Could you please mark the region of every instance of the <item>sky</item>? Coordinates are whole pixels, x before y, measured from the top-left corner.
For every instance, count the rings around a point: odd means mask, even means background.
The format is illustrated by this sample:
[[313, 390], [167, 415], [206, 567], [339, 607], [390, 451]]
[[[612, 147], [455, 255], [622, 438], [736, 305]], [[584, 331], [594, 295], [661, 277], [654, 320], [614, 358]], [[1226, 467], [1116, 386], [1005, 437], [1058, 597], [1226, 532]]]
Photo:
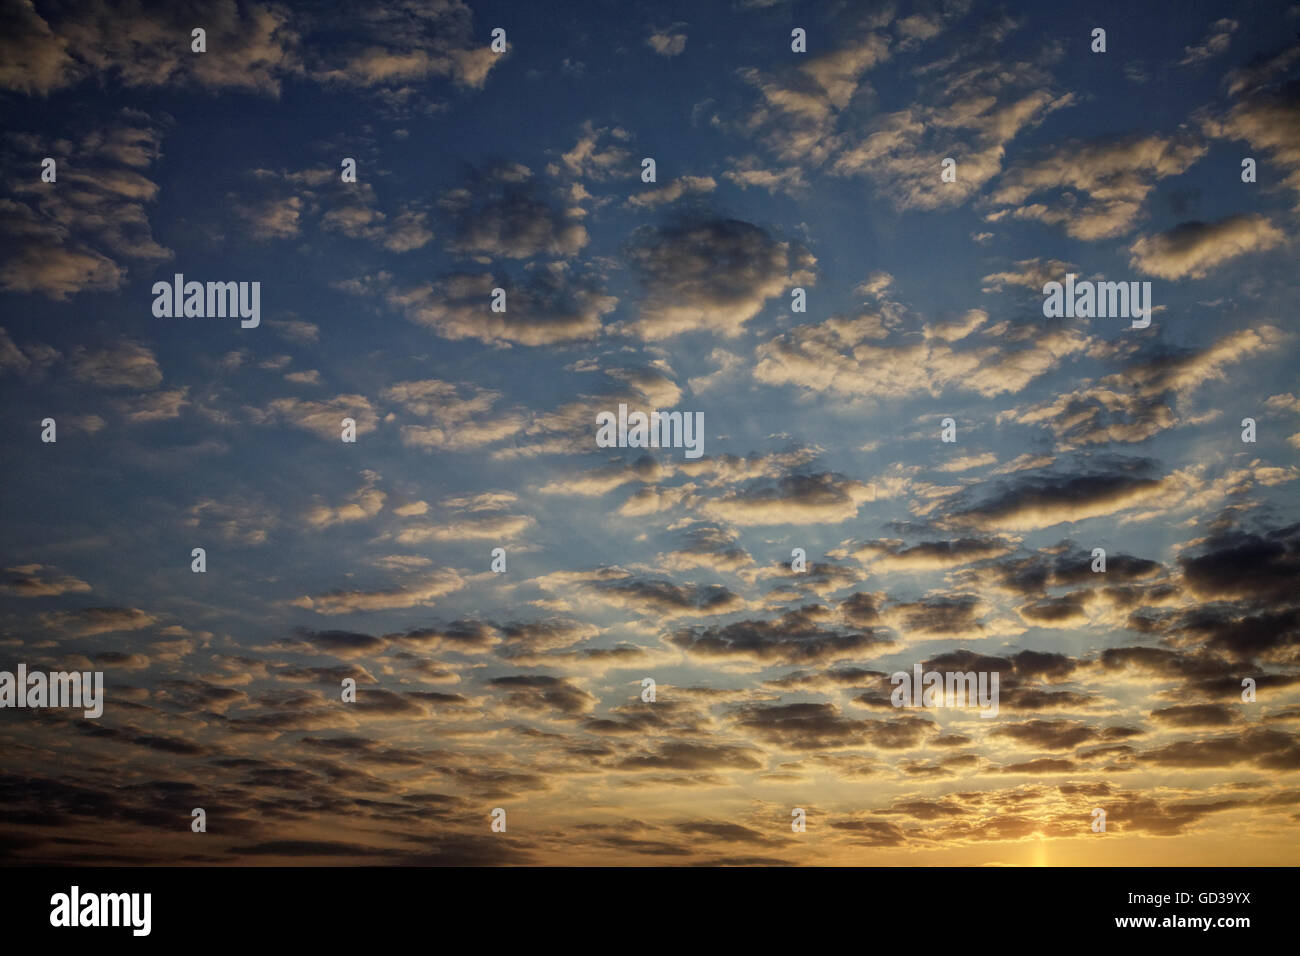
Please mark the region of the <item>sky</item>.
[[[1258, 865], [1295, 863], [1300, 825], [1300, 538], [1295, 236], [1300, 214], [1300, 5], [885, 3], [465, 3], [455, 0], [320, 4], [4, 0], [0, 7], [0, 670], [103, 672], [104, 710], [0, 708], [0, 859], [6, 863], [270, 865]], [[620, 409], [703, 415], [702, 450], [599, 446], [596, 416]], [[1079, 280], [1150, 284], [1150, 326], [1119, 316], [1045, 316], [1044, 284]], [[923, 671], [999, 674], [999, 709], [894, 706], [890, 675]], [[258, 317], [157, 315], [155, 284], [259, 282]]]

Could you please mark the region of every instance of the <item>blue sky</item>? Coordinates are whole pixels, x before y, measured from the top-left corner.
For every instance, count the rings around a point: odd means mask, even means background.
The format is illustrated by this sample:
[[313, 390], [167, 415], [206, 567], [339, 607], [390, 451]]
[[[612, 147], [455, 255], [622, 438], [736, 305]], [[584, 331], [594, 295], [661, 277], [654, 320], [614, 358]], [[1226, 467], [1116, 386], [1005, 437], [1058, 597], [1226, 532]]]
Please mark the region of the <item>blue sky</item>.
[[[1068, 10], [985, 4], [529, 4], [222, 5], [14, 3], [0, 50], [5, 215], [0, 240], [0, 380], [4, 474], [0, 662], [105, 670], [110, 697], [101, 722], [0, 711], [17, 766], [63, 794], [94, 788], [113, 823], [90, 858], [133, 861], [704, 862], [1039, 862], [1275, 862], [1296, 837], [1284, 772], [1296, 770], [1296, 454], [1294, 229], [1300, 200], [1299, 6], [1093, 4]], [[997, 726], [971, 712], [897, 713], [878, 702], [882, 677], [920, 662], [976, 663], [1014, 675]], [[704, 414], [704, 457], [596, 447], [595, 413], [621, 404]], [[1148, 330], [1116, 318], [1044, 319], [1042, 285], [1070, 272], [1091, 280], [1150, 281], [1156, 310]], [[154, 317], [152, 286], [180, 272], [190, 281], [260, 281], [262, 320]], [[49, 841], [92, 826], [72, 805], [5, 852], [25, 860], [75, 853]], [[1113, 807], [1117, 848], [1088, 843], [1091, 803]], [[189, 843], [188, 811], [208, 800], [216, 811], [208, 846]], [[494, 840], [485, 814], [499, 804], [528, 821]], [[789, 807], [817, 808], [807, 841], [789, 841]], [[175, 795], [151, 818], [127, 780]], [[1095, 546], [1111, 556], [1106, 579], [1076, 572]], [[1243, 706], [1239, 678], [1254, 675], [1262, 700]], [[359, 681], [357, 705], [338, 700], [345, 676]], [[192, 26], [208, 29], [206, 53], [189, 52]], [[644, 676], [661, 686], [654, 705], [639, 700]], [[190, 572], [191, 548], [207, 549], [207, 572]], [[509, 293], [504, 316], [488, 308], [493, 287]], [[342, 418], [357, 420], [357, 443], [339, 441]], [[340, 181], [342, 158], [357, 160], [358, 183]], [[807, 30], [808, 53], [791, 52], [792, 28]], [[43, 418], [57, 420], [58, 442], [39, 441]], [[809, 574], [790, 570], [794, 547], [807, 551]], [[39, 180], [44, 156], [57, 159], [57, 182]], [[487, 48], [496, 26], [507, 30], [507, 53]], [[1210, 792], [1217, 809], [1177, 810]]]

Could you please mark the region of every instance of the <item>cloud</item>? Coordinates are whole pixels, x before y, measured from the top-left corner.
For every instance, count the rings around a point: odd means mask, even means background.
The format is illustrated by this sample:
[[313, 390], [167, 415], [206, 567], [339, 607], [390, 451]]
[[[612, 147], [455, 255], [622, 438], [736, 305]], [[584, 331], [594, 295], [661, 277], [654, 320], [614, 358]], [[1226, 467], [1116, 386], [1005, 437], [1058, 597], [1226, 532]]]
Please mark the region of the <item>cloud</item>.
[[543, 198], [528, 169], [517, 164], [508, 164], [474, 173], [465, 185], [444, 193], [438, 202], [439, 210], [450, 219], [451, 231], [445, 240], [452, 253], [486, 263], [496, 258], [525, 259], [543, 255], [560, 258], [572, 258], [590, 241], [587, 231], [580, 221], [585, 212], [579, 207], [556, 208]]
[[269, 541], [271, 531], [278, 526], [279, 520], [276, 512], [259, 500], [238, 495], [233, 495], [221, 500], [208, 497], [201, 498], [187, 510], [184, 525], [216, 534], [227, 541], [248, 546], [262, 545]]
[[351, 658], [376, 655], [387, 647], [387, 642], [380, 638], [360, 633], [334, 630], [326, 631], [316, 631], [305, 629], [300, 629], [294, 633], [297, 638], [332, 656], [346, 659]]
[[[443, 77], [471, 90], [481, 88], [500, 57], [475, 39], [471, 9], [457, 0], [433, 4], [399, 3], [336, 14], [294, 11], [279, 4], [258, 2], [210, 4], [187, 0], [159, 7], [132, 0], [103, 0], [44, 20], [29, 0], [20, 0], [7, 18], [0, 87], [43, 96], [90, 79], [115, 80], [127, 87], [163, 87], [192, 85], [213, 90], [234, 90], [278, 97], [286, 79], [308, 79], [324, 84], [399, 90], [407, 84]], [[191, 53], [191, 29], [200, 24], [206, 32], [207, 54]]]
[[119, 288], [127, 273], [111, 259], [92, 250], [82, 249], [68, 249], [54, 244], [44, 248], [28, 247], [6, 262], [0, 269], [0, 282], [6, 290], [26, 293], [41, 292], [56, 300], [66, 299], [71, 294], [86, 291], [107, 291]]
[[1062, 281], [1066, 274], [1079, 272], [1077, 267], [1063, 261], [1054, 259], [1035, 258], [1017, 261], [1013, 270], [1000, 272], [984, 276], [982, 280], [985, 285], [984, 292], [1001, 292], [1006, 285], [1031, 289], [1034, 294], [1040, 294], [1043, 287], [1048, 281]]
[[501, 639], [495, 626], [482, 621], [459, 619], [446, 625], [413, 629], [405, 632], [386, 635], [387, 641], [417, 646], [421, 651], [440, 652], [451, 651], [468, 654], [483, 653], [500, 644]]
[[[382, 211], [380, 198], [370, 181], [343, 183], [336, 168], [310, 167], [298, 171], [255, 169], [245, 176], [238, 191], [229, 193], [229, 203], [251, 237], [260, 242], [298, 238], [309, 227], [371, 242], [387, 251], [400, 253], [422, 248], [435, 238], [428, 226], [428, 204], [422, 201], [389, 201], [389, 212]], [[285, 329], [296, 329], [299, 335], [311, 336], [306, 327], [311, 323], [278, 323]]]
[[652, 31], [645, 43], [655, 52], [662, 56], [670, 58], [678, 55], [685, 51], [688, 36], [683, 32], [676, 32], [683, 24], [676, 24], [671, 28]]
[[749, 156], [732, 161], [732, 168], [723, 173], [723, 178], [744, 189], [752, 187], [763, 188], [774, 194], [780, 192], [791, 194], [802, 192], [808, 186], [803, 168], [798, 165], [782, 167], [765, 168], [757, 157]]
[[[20, 32], [11, 41], [31, 71], [23, 77], [0, 73], [4, 87], [42, 96], [90, 78], [114, 78], [129, 88], [192, 83], [211, 88], [237, 89], [278, 95], [282, 76], [294, 71], [297, 35], [289, 25], [289, 12], [278, 6], [257, 3], [206, 5], [188, 1], [149, 9], [132, 0], [86, 4], [48, 23], [35, 13], [31, 3], [22, 0], [18, 17]], [[206, 31], [210, 53], [197, 56], [191, 52], [190, 30], [200, 23]]]
[[897, 717], [890, 720], [861, 720], [843, 716], [834, 705], [826, 703], [792, 703], [775, 705], [750, 705], [738, 709], [732, 718], [736, 726], [755, 735], [758, 739], [787, 750], [798, 751], [867, 748], [886, 750], [905, 750], [920, 747], [927, 738], [938, 734], [938, 726], [928, 720], [916, 717]]
[[1212, 24], [1209, 31], [1200, 45], [1184, 47], [1185, 55], [1179, 62], [1179, 66], [1198, 65], [1226, 52], [1231, 42], [1231, 36], [1240, 27], [1238, 21], [1227, 18], [1223, 18]]
[[152, 351], [140, 343], [123, 341], [115, 345], [92, 352], [83, 347], [78, 347], [70, 358], [72, 374], [79, 381], [102, 388], [119, 388], [148, 389], [157, 385], [162, 379], [162, 372]]
[[[1181, 174], [1205, 154], [1208, 147], [1188, 136], [1166, 137], [1157, 133], [1120, 139], [1099, 138], [1088, 141], [1068, 141], [1049, 150], [1041, 159], [1020, 161], [1008, 169], [989, 198], [995, 204], [1009, 207], [986, 216], [989, 221], [997, 221], [1006, 216], [1064, 226], [1069, 236], [1089, 242], [1124, 234], [1135, 226], [1143, 204], [1158, 180]], [[1061, 205], [1053, 206], [1040, 202], [1024, 205], [1031, 195], [1066, 189]], [[1087, 195], [1086, 202], [1078, 198], [1079, 192]]]
[[1266, 407], [1273, 411], [1283, 412], [1288, 411], [1295, 413], [1300, 413], [1300, 399], [1290, 392], [1269, 397], [1265, 403]]
[[626, 201], [627, 205], [632, 208], [651, 209], [661, 205], [668, 205], [687, 195], [708, 193], [716, 189], [716, 181], [711, 177], [684, 176], [676, 179], [662, 187], [632, 194]]
[[25, 348], [20, 348], [10, 336], [6, 328], [0, 327], [0, 374], [15, 373], [19, 375], [40, 377], [50, 365], [62, 357], [61, 353], [49, 346], [38, 342], [29, 342]]
[[743, 129], [756, 132], [764, 146], [784, 162], [821, 164], [828, 156], [836, 138], [832, 135], [840, 113], [849, 107], [862, 84], [865, 74], [889, 58], [889, 40], [879, 33], [868, 33], [835, 50], [802, 58], [800, 65], [768, 74], [754, 68], [740, 70], [740, 77], [758, 90], [759, 98], [742, 124]]
[[361, 395], [343, 394], [327, 400], [307, 400], [289, 397], [270, 400], [264, 412], [257, 417], [260, 423], [281, 421], [311, 432], [326, 440], [340, 441], [343, 431], [343, 419], [348, 418], [354, 419], [358, 438], [376, 428], [378, 418], [368, 399]]
[[5, 568], [0, 579], [0, 591], [18, 597], [41, 597], [56, 596], [64, 594], [90, 592], [92, 589], [90, 585], [74, 576], [60, 572], [55, 568], [39, 564], [31, 564]]
[[138, 630], [152, 626], [160, 620], [153, 615], [139, 609], [130, 607], [91, 607], [70, 611], [53, 611], [42, 615], [41, 620], [46, 627], [60, 632], [69, 637], [87, 637], [107, 633]]
[[407, 583], [375, 590], [341, 589], [313, 596], [303, 596], [289, 603], [325, 615], [419, 607], [435, 606], [436, 599], [459, 590], [465, 586], [465, 580], [453, 569], [443, 568], [420, 574]]
[[310, 345], [315, 344], [319, 341], [320, 333], [320, 327], [314, 323], [301, 320], [289, 320], [267, 320], [267, 325], [283, 338], [300, 345]]
[[565, 718], [575, 718], [591, 712], [597, 702], [597, 698], [568, 679], [544, 675], [519, 675], [493, 678], [487, 682], [488, 686], [503, 692], [503, 703], [512, 710], [520, 710]]
[[1150, 715], [1153, 720], [1168, 726], [1181, 728], [1198, 727], [1220, 727], [1229, 726], [1241, 720], [1241, 712], [1222, 704], [1187, 704], [1154, 710]]
[[561, 169], [573, 176], [601, 182], [613, 178], [634, 178], [639, 172], [639, 164], [633, 162], [632, 154], [626, 147], [614, 145], [602, 149], [599, 144], [602, 139], [609, 138], [621, 143], [629, 139], [631, 135], [619, 127], [609, 128], [596, 128], [590, 120], [584, 122], [577, 141], [572, 149], [561, 155], [557, 173]]
[[396, 534], [396, 540], [402, 545], [415, 545], [430, 541], [489, 541], [506, 542], [516, 540], [537, 523], [530, 515], [515, 515], [501, 514], [481, 517], [451, 519], [436, 525], [409, 525]]
[[78, 66], [67, 50], [68, 41], [57, 34], [37, 12], [32, 0], [18, 0], [4, 6], [0, 26], [0, 88], [26, 94], [46, 94], [68, 82], [67, 78]]
[[1176, 348], [1160, 343], [1139, 351], [1124, 369], [1077, 389], [1065, 391], [1046, 402], [1000, 411], [997, 420], [1046, 425], [1053, 432], [1061, 449], [1108, 443], [1138, 443], [1182, 423], [1175, 409], [1186, 405], [1196, 390], [1211, 382], [1228, 380], [1227, 367], [1275, 350], [1285, 338], [1280, 328], [1263, 324], [1257, 328], [1233, 332], [1200, 349]]
[[984, 607], [980, 598], [974, 594], [929, 595], [917, 601], [901, 602], [888, 607], [884, 616], [894, 627], [907, 636], [943, 637], [978, 639], [986, 627], [979, 619]]
[[[568, 275], [560, 263], [531, 273], [523, 284], [487, 273], [453, 273], [436, 282], [401, 288], [386, 273], [363, 282], [353, 290], [363, 295], [378, 291], [389, 305], [406, 313], [408, 318], [449, 340], [471, 339], [501, 346], [515, 344], [539, 346], [597, 338], [602, 329], [602, 316], [614, 309], [619, 299], [605, 294], [591, 281]], [[494, 312], [491, 308], [495, 287], [506, 290], [506, 312]]]
[[[770, 385], [795, 385], [811, 391], [826, 391], [849, 396], [892, 398], [921, 394], [939, 395], [950, 389], [973, 391], [986, 397], [1022, 390], [1028, 383], [1051, 371], [1067, 358], [1086, 352], [1093, 340], [1078, 329], [1060, 328], [1045, 331], [1024, 326], [1009, 333], [1005, 324], [981, 331], [988, 314], [976, 310], [957, 326], [926, 325], [923, 338], [881, 330], [881, 316], [868, 313], [855, 320], [834, 318], [820, 324], [799, 326], [757, 347], [754, 379]], [[883, 344], [873, 344], [870, 339], [887, 338]], [[1008, 348], [1010, 342], [1022, 347]]]
[[441, 504], [445, 507], [474, 512], [495, 511], [502, 510], [516, 503], [519, 499], [517, 495], [512, 492], [502, 491], [485, 491], [476, 493], [444, 499]]
[[1004, 483], [981, 503], [952, 511], [947, 519], [952, 525], [983, 530], [1027, 531], [1111, 514], [1151, 502], [1168, 493], [1170, 483], [1165, 479], [1144, 477], [1145, 464], [1142, 460], [1119, 461], [1114, 469], [1070, 474], [1044, 472], [1030, 473]]
[[304, 203], [298, 195], [238, 204], [234, 207], [237, 213], [246, 223], [252, 237], [257, 240], [288, 239], [297, 237], [301, 231], [300, 219]]
[[790, 611], [773, 620], [744, 620], [722, 625], [676, 630], [667, 640], [695, 658], [706, 660], [733, 660], [758, 662], [766, 665], [827, 663], [839, 660], [858, 659], [869, 656], [891, 642], [866, 630], [839, 630], [819, 625], [815, 607]]
[[995, 728], [991, 736], [1009, 739], [1028, 750], [1060, 750], [1073, 749], [1081, 745], [1105, 738], [1100, 730], [1078, 721], [1061, 720], [1055, 721], [1033, 720], [1022, 723], [1008, 724]]
[[1236, 102], [1224, 111], [1203, 111], [1199, 117], [1203, 131], [1209, 136], [1219, 139], [1247, 141], [1253, 150], [1268, 154], [1269, 161], [1285, 173], [1281, 185], [1297, 194], [1296, 208], [1300, 206], [1300, 91], [1294, 79], [1294, 66], [1300, 59], [1300, 43], [1294, 43], [1273, 57], [1256, 61], [1247, 66], [1230, 72], [1225, 79]]
[[[974, 25], [971, 41], [956, 45], [952, 55], [912, 68], [908, 73], [917, 80], [915, 91], [900, 102], [876, 94], [870, 123], [842, 124], [833, 135], [824, 136], [825, 146], [814, 158], [829, 154], [829, 172], [841, 176], [866, 176], [874, 181], [878, 195], [899, 209], [934, 209], [962, 203], [979, 194], [1001, 170], [1009, 143], [1024, 130], [1038, 125], [1051, 113], [1075, 103], [1074, 93], [1056, 94], [1041, 59], [1020, 60], [1009, 54], [991, 55], [1015, 26], [1005, 18], [992, 18]], [[913, 15], [897, 21], [899, 53], [918, 49], [967, 12], [961, 5], [939, 15]], [[945, 182], [941, 175], [943, 159], [956, 161], [956, 180]]]
[[985, 467], [997, 463], [997, 457], [992, 453], [982, 453], [984, 454], [963, 456], [944, 463], [936, 467], [936, 471], [948, 473], [957, 473]]
[[[937, 108], [908, 108], [883, 116], [861, 142], [845, 150], [833, 163], [832, 172], [842, 175], [870, 175], [878, 182], [878, 191], [901, 209], [933, 209], [960, 203], [978, 194], [1000, 172], [1006, 144], [1024, 128], [1040, 123], [1046, 115], [1073, 102], [1073, 95], [1055, 96], [1047, 90], [1036, 90], [1014, 100], [999, 102], [996, 96], [974, 97], [960, 85], [952, 88], [961, 90], [958, 100]], [[943, 159], [954, 159], [957, 179], [946, 183], [941, 175]], [[970, 143], [950, 143], [957, 130], [970, 131]], [[933, 140], [944, 139], [943, 147]]]
[[453, 383], [437, 379], [398, 381], [384, 389], [381, 395], [385, 400], [399, 404], [406, 413], [422, 421], [432, 420], [432, 424], [403, 424], [400, 429], [403, 443], [411, 447], [457, 451], [477, 449], [516, 435], [526, 427], [524, 415], [514, 412], [493, 412], [493, 407], [501, 397], [501, 392], [489, 390], [467, 383]]
[[1141, 754], [1138, 759], [1144, 763], [1160, 767], [1175, 767], [1191, 769], [1224, 768], [1250, 763], [1264, 770], [1300, 770], [1300, 747], [1295, 736], [1284, 732], [1254, 727], [1243, 730], [1240, 734], [1203, 739], [1177, 741]]
[[683, 571], [699, 568], [711, 568], [720, 571], [740, 572], [754, 566], [754, 560], [747, 550], [739, 545], [739, 536], [730, 530], [714, 525], [703, 525], [686, 530], [684, 546], [661, 556], [661, 564], [670, 570]]
[[1229, 216], [1210, 223], [1195, 221], [1184, 222], [1163, 233], [1137, 239], [1131, 247], [1130, 265], [1144, 273], [1168, 279], [1194, 278], [1200, 279], [1225, 262], [1243, 255], [1263, 252], [1285, 242], [1285, 236], [1267, 217], [1257, 214]]
[[539, 655], [544, 652], [567, 648], [594, 638], [600, 633], [600, 629], [589, 623], [573, 619], [552, 618], [526, 622], [512, 622], [501, 625], [499, 630], [504, 640], [502, 655], [515, 661], [525, 656]]
[[609, 605], [627, 609], [651, 618], [663, 619], [727, 614], [743, 609], [746, 602], [738, 595], [722, 585], [679, 584], [665, 580], [649, 579], [611, 570], [601, 574], [598, 579], [585, 586], [585, 593]]
[[839, 523], [856, 517], [861, 504], [889, 496], [883, 489], [832, 472], [806, 475], [786, 475], [773, 485], [759, 485], [703, 501], [699, 510], [712, 519], [743, 526], [820, 523]]
[[[1259, 51], [1245, 20], [1210, 66], [1227, 75], [1158, 131], [1115, 137], [1111, 104], [1069, 84], [1071, 45], [1043, 35], [1032, 11], [981, 11], [962, 0], [901, 10], [842, 4], [811, 25], [809, 55], [788, 55], [788, 8], [731, 11], [781, 49], [719, 45], [668, 19], [589, 25], [646, 67], [641, 89], [606, 90], [584, 38], [541, 61], [516, 22], [503, 58], [487, 50], [493, 20], [459, 0], [393, 0], [349, 10], [233, 0], [214, 13], [192, 0], [155, 15], [143, 0], [11, 1], [0, 15], [0, 95], [35, 123], [0, 135], [0, 165], [23, 172], [0, 186], [0, 274], [30, 278], [0, 336], [0, 382], [14, 423], [0, 640], [11, 663], [107, 673], [110, 703], [103, 722], [55, 712], [0, 724], [0, 818], [19, 822], [0, 847], [8, 863], [189, 864], [787, 863], [1013, 861], [1042, 841], [1056, 862], [1089, 862], [1088, 809], [1106, 806], [1113, 833], [1172, 837], [1194, 855], [1211, 829], [1244, 862], [1267, 862], [1300, 806], [1286, 773], [1300, 767], [1300, 535], [1293, 510], [1300, 391], [1289, 384], [1286, 276], [1295, 54]], [[224, 344], [149, 321], [149, 286], [160, 269], [152, 235], [202, 258], [224, 252], [317, 293], [264, 315], [269, 339], [227, 328]], [[1223, 201], [1198, 150], [1260, 160], [1250, 208], [1285, 237], [1265, 254], [1177, 268], [1207, 273], [1195, 286], [1129, 268], [1130, 246]], [[1141, 335], [1098, 321], [1042, 322], [1041, 284], [1118, 266], [1167, 289], [1168, 321]], [[596, 411], [691, 404], [707, 412], [709, 456], [594, 447]], [[511, 161], [455, 168], [456, 135], [491, 67], [524, 84]], [[893, 707], [891, 671], [998, 672], [1002, 719]], [[688, 162], [665, 160], [660, 134], [607, 107], [625, 92], [641, 102], [695, 61], [716, 63], [720, 86], [687, 98], [676, 131]], [[248, 78], [228, 78], [217, 27], [203, 65], [186, 48], [180, 17], [234, 18], [251, 38], [259, 8], [282, 24]], [[232, 166], [220, 122], [235, 107], [271, 117], [279, 88], [290, 123]], [[63, 130], [64, 106], [94, 91], [167, 104], [168, 116], [117, 111]], [[198, 849], [166, 838], [159, 808], [207, 806], [215, 840]], [[1207, 17], [1139, 66], [1215, 84], [1215, 74], [1175, 63], [1205, 32]], [[174, 192], [177, 168], [197, 157], [215, 170], [207, 192]], [[529, 106], [594, 95], [557, 127]], [[1131, 224], [1098, 246], [1065, 235], [1073, 215], [1094, 231]], [[482, 813], [510, 807], [512, 848], [488, 833]], [[794, 802], [807, 808], [815, 852], [788, 832]], [[923, 213], [967, 203], [1000, 226]], [[644, 154], [660, 156], [661, 184], [637, 181]], [[190, 544], [208, 548], [209, 576], [188, 573]], [[1259, 445], [1240, 445], [1236, 420], [1259, 418]], [[957, 417], [960, 445], [938, 443], [939, 418]], [[58, 184], [38, 183], [42, 156], [60, 156]], [[40, 444], [37, 422], [58, 417], [60, 445]], [[340, 183], [340, 157], [358, 158], [362, 182]], [[791, 315], [789, 289], [809, 287], [808, 315]], [[510, 550], [510, 574], [487, 568], [495, 544]], [[338, 442], [344, 417], [361, 424], [356, 447]], [[308, 157], [284, 168], [276, 157], [290, 140]], [[952, 154], [959, 181], [942, 183], [937, 161]], [[358, 681], [357, 704], [339, 706], [343, 679]], [[1018, 185], [1033, 191], [1004, 204], [986, 197]], [[1256, 680], [1260, 704], [1240, 703], [1245, 676]], [[1152, 843], [1119, 848], [1139, 863]], [[329, 110], [361, 120], [340, 132]], [[158, 540], [183, 546], [159, 564]]]
[[1179, 557], [1185, 582], [1197, 596], [1208, 599], [1249, 598], [1266, 602], [1287, 600], [1300, 594], [1296, 589], [1300, 581], [1300, 526], [1293, 525], [1264, 534], [1224, 532], [1210, 538], [1201, 546], [1199, 555], [1189, 553]]
[[428, 212], [402, 204], [394, 215], [389, 216], [369, 206], [357, 205], [332, 210], [323, 215], [321, 221], [325, 228], [339, 231], [353, 238], [363, 238], [376, 243], [391, 252], [406, 252], [422, 248], [434, 239], [434, 233], [427, 228]]
[[948, 569], [1004, 556], [1015, 551], [1016, 543], [1008, 539], [992, 538], [960, 538], [950, 540], [922, 542], [906, 547], [902, 541], [884, 541], [855, 546], [850, 550], [852, 555], [878, 573]]
[[189, 387], [185, 387], [158, 391], [115, 402], [117, 408], [127, 422], [133, 424], [143, 424], [170, 420], [180, 417], [181, 409], [190, 404], [188, 397]]
[[145, 114], [124, 110], [121, 122], [86, 131], [78, 142], [44, 141], [27, 134], [10, 135], [5, 159], [38, 168], [46, 155], [56, 160], [57, 182], [45, 183], [35, 179], [11, 180], [8, 191], [16, 198], [0, 198], [0, 234], [14, 251], [0, 266], [0, 287], [18, 292], [40, 293], [59, 301], [82, 291], [111, 291], [120, 287], [129, 272], [123, 260], [134, 260], [146, 265], [169, 259], [173, 254], [154, 240], [145, 206], [157, 199], [158, 185], [139, 172], [160, 156], [161, 133]]
[[358, 521], [372, 517], [381, 511], [387, 498], [386, 493], [374, 486], [381, 476], [373, 472], [367, 471], [362, 473], [366, 482], [350, 495], [346, 503], [337, 507], [317, 503], [304, 514], [306, 524], [318, 530], [337, 524]]
[[647, 770], [672, 770], [687, 771], [736, 769], [743, 770], [763, 769], [762, 752], [755, 748], [721, 744], [708, 744], [683, 741], [666, 741], [659, 744], [652, 750], [646, 750], [625, 756], [615, 765], [616, 769], [636, 771]]
[[[493, 458], [529, 457], [544, 454], [588, 454], [592, 449], [593, 421], [598, 412], [617, 408], [621, 403], [633, 408], [668, 408], [678, 403], [682, 393], [670, 375], [665, 363], [656, 361], [646, 365], [620, 366], [604, 369], [608, 383], [592, 392], [581, 394], [576, 401], [570, 401], [548, 411], [534, 411], [525, 431], [530, 440], [515, 447], [493, 451]], [[648, 472], [642, 464], [632, 466], [646, 481], [654, 475], [653, 466]], [[598, 471], [592, 480], [598, 484], [608, 480], [608, 475]], [[581, 493], [591, 493], [593, 485], [588, 482]], [[553, 484], [546, 493], [554, 493]]]
[[689, 331], [708, 329], [729, 338], [740, 334], [745, 323], [756, 315], [767, 300], [796, 285], [809, 285], [815, 280], [813, 255], [794, 241], [778, 241], [761, 227], [735, 219], [687, 219], [670, 225], [638, 229], [627, 254], [629, 261], [639, 273], [648, 293], [637, 317], [623, 327], [629, 332], [648, 341], [662, 340]]

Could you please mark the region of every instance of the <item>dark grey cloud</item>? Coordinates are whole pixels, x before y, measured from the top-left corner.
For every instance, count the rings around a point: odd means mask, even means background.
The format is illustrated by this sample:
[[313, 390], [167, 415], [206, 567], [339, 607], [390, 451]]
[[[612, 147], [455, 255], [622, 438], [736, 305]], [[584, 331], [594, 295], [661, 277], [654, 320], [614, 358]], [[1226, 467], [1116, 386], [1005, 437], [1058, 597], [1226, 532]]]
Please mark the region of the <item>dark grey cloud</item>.
[[768, 300], [795, 286], [810, 286], [815, 279], [815, 258], [798, 241], [777, 239], [764, 228], [742, 220], [689, 215], [667, 225], [642, 227], [629, 243], [626, 256], [639, 274], [647, 291], [637, 318], [627, 323], [626, 331], [648, 341], [662, 340], [686, 332], [705, 329], [727, 337], [737, 336]]
[[750, 732], [760, 740], [791, 750], [803, 750], [857, 748], [891, 750], [904, 750], [917, 748], [938, 732], [937, 725], [926, 719], [908, 716], [885, 720], [863, 720], [846, 717], [833, 705], [828, 703], [793, 703], [772, 705], [750, 705], [737, 709], [731, 717], [737, 727]]
[[853, 631], [823, 627], [816, 620], [825, 610], [813, 605], [789, 611], [773, 620], [743, 620], [724, 625], [680, 629], [670, 635], [669, 642], [698, 658], [748, 659], [766, 663], [817, 663], [864, 656], [891, 642], [867, 630]]
[[487, 682], [489, 687], [502, 691], [504, 703], [511, 708], [566, 718], [574, 718], [590, 712], [597, 701], [595, 697], [567, 679], [544, 675], [516, 675], [493, 678]]

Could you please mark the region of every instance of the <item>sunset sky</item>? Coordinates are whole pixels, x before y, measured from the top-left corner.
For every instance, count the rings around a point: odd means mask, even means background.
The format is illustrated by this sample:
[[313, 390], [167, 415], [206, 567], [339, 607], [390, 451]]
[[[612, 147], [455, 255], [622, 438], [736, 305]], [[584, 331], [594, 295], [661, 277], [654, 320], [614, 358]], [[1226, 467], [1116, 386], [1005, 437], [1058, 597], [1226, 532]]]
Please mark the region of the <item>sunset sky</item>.
[[[0, 0], [0, 669], [103, 671], [105, 711], [0, 709], [0, 863], [407, 864], [1253, 865], [1295, 863], [1300, 846], [1300, 424], [1296, 230], [1300, 217], [1300, 3], [800, 3], [772, 0], [661, 3], [416, 0], [352, 4]], [[1042, 285], [1065, 278], [1152, 283], [1151, 327], [1120, 318], [1044, 318]], [[703, 451], [596, 447], [596, 414], [619, 408], [704, 413]], [[890, 674], [924, 670], [999, 672], [1000, 711], [893, 707]], [[229, 317], [155, 317], [153, 284], [260, 281], [260, 325]]]

